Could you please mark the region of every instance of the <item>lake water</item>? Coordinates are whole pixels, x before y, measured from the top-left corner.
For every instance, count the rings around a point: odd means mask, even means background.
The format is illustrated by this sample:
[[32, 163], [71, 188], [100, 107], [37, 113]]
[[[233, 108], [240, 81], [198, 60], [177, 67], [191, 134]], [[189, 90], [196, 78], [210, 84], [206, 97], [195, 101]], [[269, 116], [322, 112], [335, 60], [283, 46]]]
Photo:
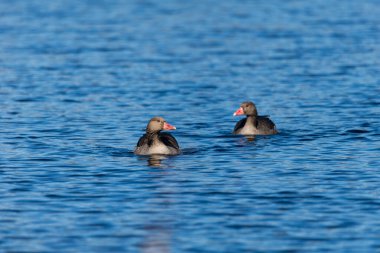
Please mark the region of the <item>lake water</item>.
[[[2, 0], [0, 4], [0, 195], [0, 252], [208, 252], [380, 252], [380, 42], [380, 4], [377, 0], [353, 1], [279, 1], [99, 1], [18, 1]], [[157, 114], [178, 128], [173, 132], [184, 153], [174, 157], [137, 157], [132, 152], [149, 119]], [[260, 114], [270, 115], [281, 133], [274, 136], [262, 136], [252, 140], [230, 134], [239, 118], [231, 115], [245, 99], [255, 101]]]

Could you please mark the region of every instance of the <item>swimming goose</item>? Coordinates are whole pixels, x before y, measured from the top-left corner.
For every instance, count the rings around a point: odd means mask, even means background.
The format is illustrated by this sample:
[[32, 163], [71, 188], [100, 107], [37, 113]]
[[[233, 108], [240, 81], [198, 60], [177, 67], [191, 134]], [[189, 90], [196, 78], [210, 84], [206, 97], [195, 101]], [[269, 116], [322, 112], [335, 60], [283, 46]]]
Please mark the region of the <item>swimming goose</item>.
[[269, 135], [278, 133], [275, 125], [269, 118], [269, 116], [259, 116], [255, 104], [252, 102], [243, 102], [240, 107], [232, 116], [244, 115], [248, 116], [236, 123], [233, 134], [250, 135]]
[[180, 153], [180, 149], [178, 144], [175, 138], [171, 134], [160, 132], [163, 130], [175, 130], [176, 128], [168, 123], [161, 117], [153, 117], [149, 122], [146, 128], [146, 132], [139, 140], [134, 151], [135, 154], [140, 155], [165, 154], [163, 155], [176, 155]]

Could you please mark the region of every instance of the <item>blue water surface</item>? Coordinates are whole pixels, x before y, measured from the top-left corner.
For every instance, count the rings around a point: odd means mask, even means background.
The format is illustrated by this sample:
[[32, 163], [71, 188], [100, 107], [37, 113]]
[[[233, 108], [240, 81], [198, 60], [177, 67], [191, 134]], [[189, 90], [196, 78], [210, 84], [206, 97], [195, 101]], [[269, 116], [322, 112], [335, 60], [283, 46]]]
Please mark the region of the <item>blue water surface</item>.
[[[198, 0], [194, 1], [101, 1], [1, 0], [0, 8], [0, 252], [159, 252], [203, 252], [208, 253], [255, 252], [380, 252], [380, 5], [377, 0], [245, 1]], [[137, 157], [132, 152], [149, 119], [157, 114], [178, 128], [174, 133], [184, 153], [175, 157]], [[260, 114], [270, 115], [281, 133], [274, 136], [259, 136], [253, 140], [231, 135], [236, 120], [232, 114], [245, 99], [255, 101]]]

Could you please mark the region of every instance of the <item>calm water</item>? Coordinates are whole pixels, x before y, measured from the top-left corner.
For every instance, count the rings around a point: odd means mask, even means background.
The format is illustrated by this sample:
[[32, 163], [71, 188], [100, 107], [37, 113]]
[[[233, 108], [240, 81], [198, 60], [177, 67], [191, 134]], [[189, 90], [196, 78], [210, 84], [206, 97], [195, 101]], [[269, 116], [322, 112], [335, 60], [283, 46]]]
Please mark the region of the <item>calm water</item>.
[[[380, 120], [380, 6], [378, 1], [216, 1], [14, 1], [2, 0], [0, 4], [0, 181], [0, 252], [291, 252], [380, 252]], [[157, 114], [178, 128], [174, 133], [184, 153], [176, 157], [136, 157], [132, 152], [149, 119]], [[281, 133], [275, 136], [259, 137], [251, 141], [230, 134], [237, 119], [231, 115], [243, 100], [254, 100], [260, 113], [271, 115]]]

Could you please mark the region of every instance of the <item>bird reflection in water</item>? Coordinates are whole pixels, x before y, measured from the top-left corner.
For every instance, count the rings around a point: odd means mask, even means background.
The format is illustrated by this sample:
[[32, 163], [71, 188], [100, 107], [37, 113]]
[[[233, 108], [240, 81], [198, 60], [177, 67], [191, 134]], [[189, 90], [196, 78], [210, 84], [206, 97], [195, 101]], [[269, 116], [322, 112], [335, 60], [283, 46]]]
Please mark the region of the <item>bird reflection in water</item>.
[[155, 155], [143, 156], [139, 156], [138, 159], [142, 161], [147, 161], [147, 165], [151, 167], [162, 167], [162, 166], [161, 162], [166, 159], [168, 159], [169, 158], [165, 155], [153, 154]]
[[256, 135], [244, 135], [243, 137], [238, 139], [238, 143], [242, 145], [246, 144], [248, 142], [254, 142], [256, 138]]
[[[172, 252], [173, 233], [173, 229], [176, 219], [179, 215], [176, 210], [177, 203], [176, 202], [175, 193], [179, 192], [175, 185], [167, 184], [167, 179], [171, 175], [169, 170], [168, 173], [164, 173], [160, 170], [150, 170], [150, 182], [156, 187], [150, 188], [149, 197], [145, 200], [146, 205], [147, 215], [144, 219], [143, 224], [144, 236], [139, 244], [141, 253], [168, 253]], [[162, 159], [166, 159], [165, 156], [161, 157], [151, 157], [147, 160], [158, 160], [158, 164]]]
[[248, 142], [253, 142], [255, 140], [256, 136], [254, 135], [247, 135], [245, 136]]
[[163, 225], [158, 224], [156, 225], [148, 225], [144, 227], [144, 229], [147, 235], [145, 237], [141, 245], [141, 252], [144, 253], [170, 253], [171, 251], [172, 232], [170, 227]]
[[148, 159], [148, 166], [156, 167], [160, 167], [161, 165], [161, 161], [165, 159], [166, 159], [168, 158], [164, 155], [150, 155]]

